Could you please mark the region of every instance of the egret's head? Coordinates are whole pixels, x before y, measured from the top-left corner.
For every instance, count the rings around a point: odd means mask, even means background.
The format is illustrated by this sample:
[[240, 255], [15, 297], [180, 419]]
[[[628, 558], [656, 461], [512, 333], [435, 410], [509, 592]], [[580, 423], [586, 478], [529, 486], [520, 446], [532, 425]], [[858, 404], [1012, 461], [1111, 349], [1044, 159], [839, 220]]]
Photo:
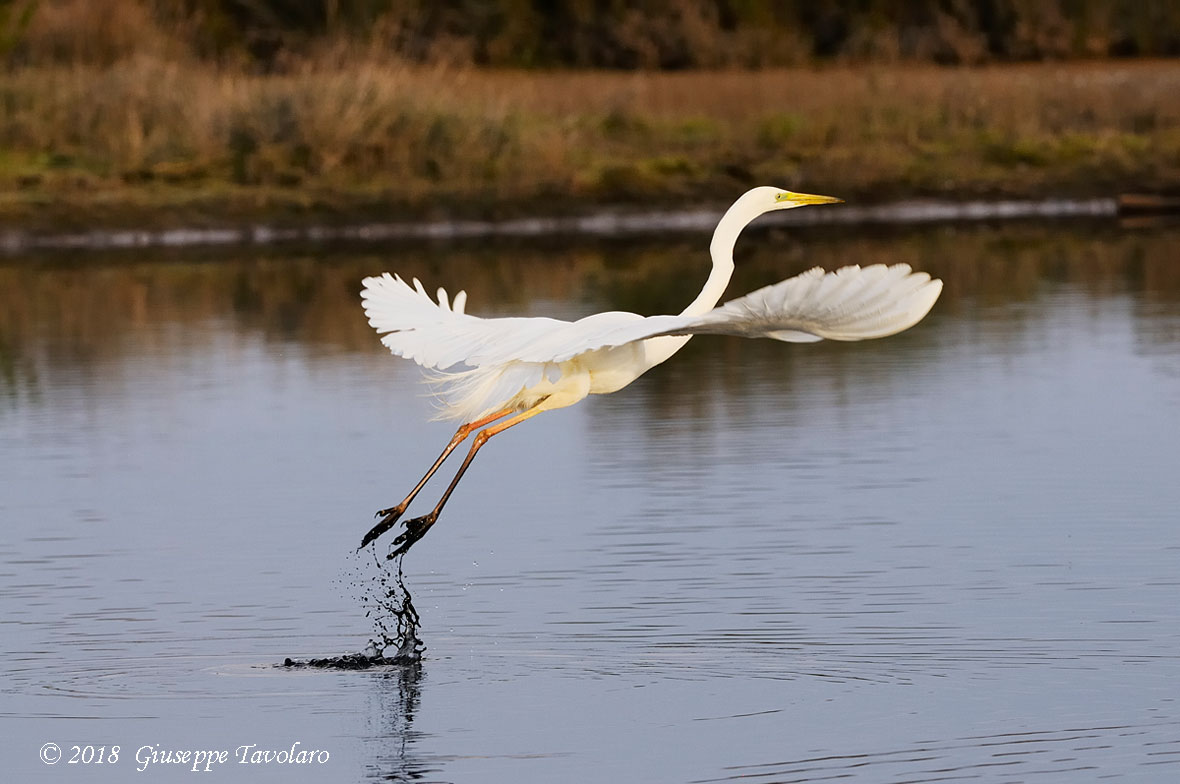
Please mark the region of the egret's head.
[[838, 198], [827, 196], [798, 193], [781, 189], [773, 188], [774, 193], [773, 197], [774, 203], [771, 209], [789, 209], [801, 206], [823, 204], [840, 203], [844, 200]]
[[838, 203], [843, 200], [833, 197], [800, 193], [769, 186], [759, 186], [748, 191], [739, 198], [731, 208], [732, 214], [744, 224], [759, 215], [772, 211], [790, 209], [807, 205]]

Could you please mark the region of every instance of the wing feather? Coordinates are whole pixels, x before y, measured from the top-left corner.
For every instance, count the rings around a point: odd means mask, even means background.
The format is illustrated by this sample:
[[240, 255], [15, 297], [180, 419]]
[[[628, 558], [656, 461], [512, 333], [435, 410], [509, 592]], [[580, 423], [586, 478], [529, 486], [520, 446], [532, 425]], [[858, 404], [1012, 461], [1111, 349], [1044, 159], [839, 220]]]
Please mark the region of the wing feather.
[[[370, 324], [382, 335], [382, 342], [393, 352], [428, 368], [443, 370], [461, 365], [477, 368], [518, 363], [545, 365], [563, 362], [585, 353], [659, 336], [709, 334], [766, 337], [788, 342], [809, 342], [825, 339], [852, 341], [888, 336], [912, 327], [926, 315], [942, 291], [942, 282], [902, 264], [888, 266], [880, 264], [867, 267], [849, 266], [826, 274], [820, 267], [757, 290], [698, 316], [642, 316], [621, 312], [601, 313], [573, 322], [544, 318], [480, 318], [465, 314], [466, 292], [459, 291], [449, 303], [445, 290], [439, 289], [436, 303], [416, 278], [410, 286], [397, 275], [365, 278], [362, 297]], [[507, 383], [514, 386], [521, 377], [515, 376]]]
[[654, 337], [682, 335], [713, 334], [771, 338], [787, 342], [813, 342], [824, 339], [854, 341], [888, 336], [912, 327], [928, 313], [941, 292], [942, 282], [922, 272], [914, 273], [907, 264], [892, 265], [849, 266], [828, 274], [818, 267], [729, 302], [701, 316], [653, 316], [617, 326], [608, 332], [582, 334], [580, 340], [567, 343], [563, 351], [543, 357], [531, 354], [526, 357], [531, 361], [564, 361], [582, 353]]
[[437, 293], [438, 301], [433, 301], [419, 280], [414, 277], [409, 285], [399, 276], [387, 274], [363, 279], [362, 302], [370, 324], [382, 337], [382, 343], [396, 355], [411, 359], [426, 368], [441, 370], [462, 364], [474, 367], [498, 361], [501, 356], [517, 353], [554, 329], [569, 323], [550, 319], [515, 318], [483, 319], [465, 313], [467, 294], [460, 290], [449, 303], [446, 291], [440, 288]]
[[941, 292], [942, 283], [923, 272], [914, 273], [907, 264], [848, 267], [826, 274], [815, 270], [764, 288], [726, 304], [693, 320], [679, 329], [672, 326], [667, 334], [725, 334], [771, 338], [788, 341], [824, 339], [851, 341], [883, 337], [905, 330], [920, 321], [929, 311]]

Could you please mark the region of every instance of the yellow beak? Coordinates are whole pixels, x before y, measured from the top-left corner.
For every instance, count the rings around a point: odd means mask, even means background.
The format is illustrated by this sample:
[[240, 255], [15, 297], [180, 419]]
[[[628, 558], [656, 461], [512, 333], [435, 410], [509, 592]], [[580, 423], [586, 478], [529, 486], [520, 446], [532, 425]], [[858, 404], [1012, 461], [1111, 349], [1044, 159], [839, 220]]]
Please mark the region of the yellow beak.
[[784, 191], [775, 197], [776, 202], [781, 203], [789, 203], [796, 206], [836, 203], [842, 203], [843, 199], [827, 196], [797, 193], [788, 191]]

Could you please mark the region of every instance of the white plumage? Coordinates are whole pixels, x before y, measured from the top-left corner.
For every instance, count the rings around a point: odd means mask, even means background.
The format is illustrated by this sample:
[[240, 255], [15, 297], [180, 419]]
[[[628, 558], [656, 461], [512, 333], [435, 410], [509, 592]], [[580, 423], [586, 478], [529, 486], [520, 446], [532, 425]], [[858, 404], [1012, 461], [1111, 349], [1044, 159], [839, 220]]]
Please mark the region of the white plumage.
[[615, 392], [676, 353], [694, 334], [716, 334], [769, 338], [787, 342], [852, 341], [889, 336], [913, 326], [928, 313], [941, 292], [942, 282], [902, 264], [845, 267], [830, 273], [816, 268], [715, 307], [733, 272], [732, 250], [740, 232], [751, 220], [767, 211], [840, 201], [762, 186], [746, 193], [733, 204], [718, 224], [710, 248], [714, 267], [700, 295], [679, 315], [642, 316], [624, 312], [601, 312], [573, 322], [544, 318], [481, 318], [465, 313], [466, 293], [461, 291], [451, 300], [442, 288], [433, 300], [417, 278], [410, 284], [390, 273], [364, 279], [362, 297], [367, 317], [391, 352], [421, 364], [443, 403], [440, 417], [466, 422], [425, 478], [398, 507], [383, 511], [384, 519], [365, 537], [365, 544], [390, 527], [441, 462], [474, 428], [517, 411], [522, 413], [482, 432], [455, 479], [432, 514], [409, 522], [399, 541], [403, 553], [433, 522], [467, 465], [485, 439], [540, 412], [572, 405], [589, 395]]
[[[429, 375], [444, 402], [446, 418], [471, 419], [505, 406], [543, 380], [552, 385], [568, 372], [582, 372], [580, 366], [568, 364], [580, 356], [658, 337], [718, 334], [770, 338], [787, 342], [812, 342], [827, 339], [851, 341], [888, 336], [913, 326], [928, 312], [941, 292], [941, 282], [904, 264], [845, 267], [826, 274], [820, 267], [758, 290], [698, 316], [642, 316], [621, 312], [598, 313], [574, 322], [543, 318], [480, 318], [464, 313], [465, 292], [460, 292], [450, 306], [445, 290], [439, 288], [437, 304], [416, 278], [412, 286], [390, 273], [365, 279], [362, 296], [369, 321], [392, 353], [441, 372]], [[641, 360], [635, 367], [647, 369]]]

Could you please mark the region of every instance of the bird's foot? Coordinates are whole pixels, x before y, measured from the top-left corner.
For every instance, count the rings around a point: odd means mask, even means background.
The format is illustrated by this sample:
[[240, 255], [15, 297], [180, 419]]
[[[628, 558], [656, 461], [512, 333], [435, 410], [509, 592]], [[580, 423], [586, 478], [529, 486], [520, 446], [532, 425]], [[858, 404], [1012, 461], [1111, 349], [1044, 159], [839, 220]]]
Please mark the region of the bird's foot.
[[392, 559], [407, 552], [411, 546], [424, 536], [437, 519], [437, 512], [432, 512], [426, 515], [406, 521], [404, 531], [396, 537], [393, 543], [394, 549], [387, 555], [387, 559]]
[[363, 548], [395, 525], [400, 517], [405, 512], [405, 503], [387, 509], [379, 510], [375, 516], [381, 518], [377, 524], [364, 536], [358, 550]]

